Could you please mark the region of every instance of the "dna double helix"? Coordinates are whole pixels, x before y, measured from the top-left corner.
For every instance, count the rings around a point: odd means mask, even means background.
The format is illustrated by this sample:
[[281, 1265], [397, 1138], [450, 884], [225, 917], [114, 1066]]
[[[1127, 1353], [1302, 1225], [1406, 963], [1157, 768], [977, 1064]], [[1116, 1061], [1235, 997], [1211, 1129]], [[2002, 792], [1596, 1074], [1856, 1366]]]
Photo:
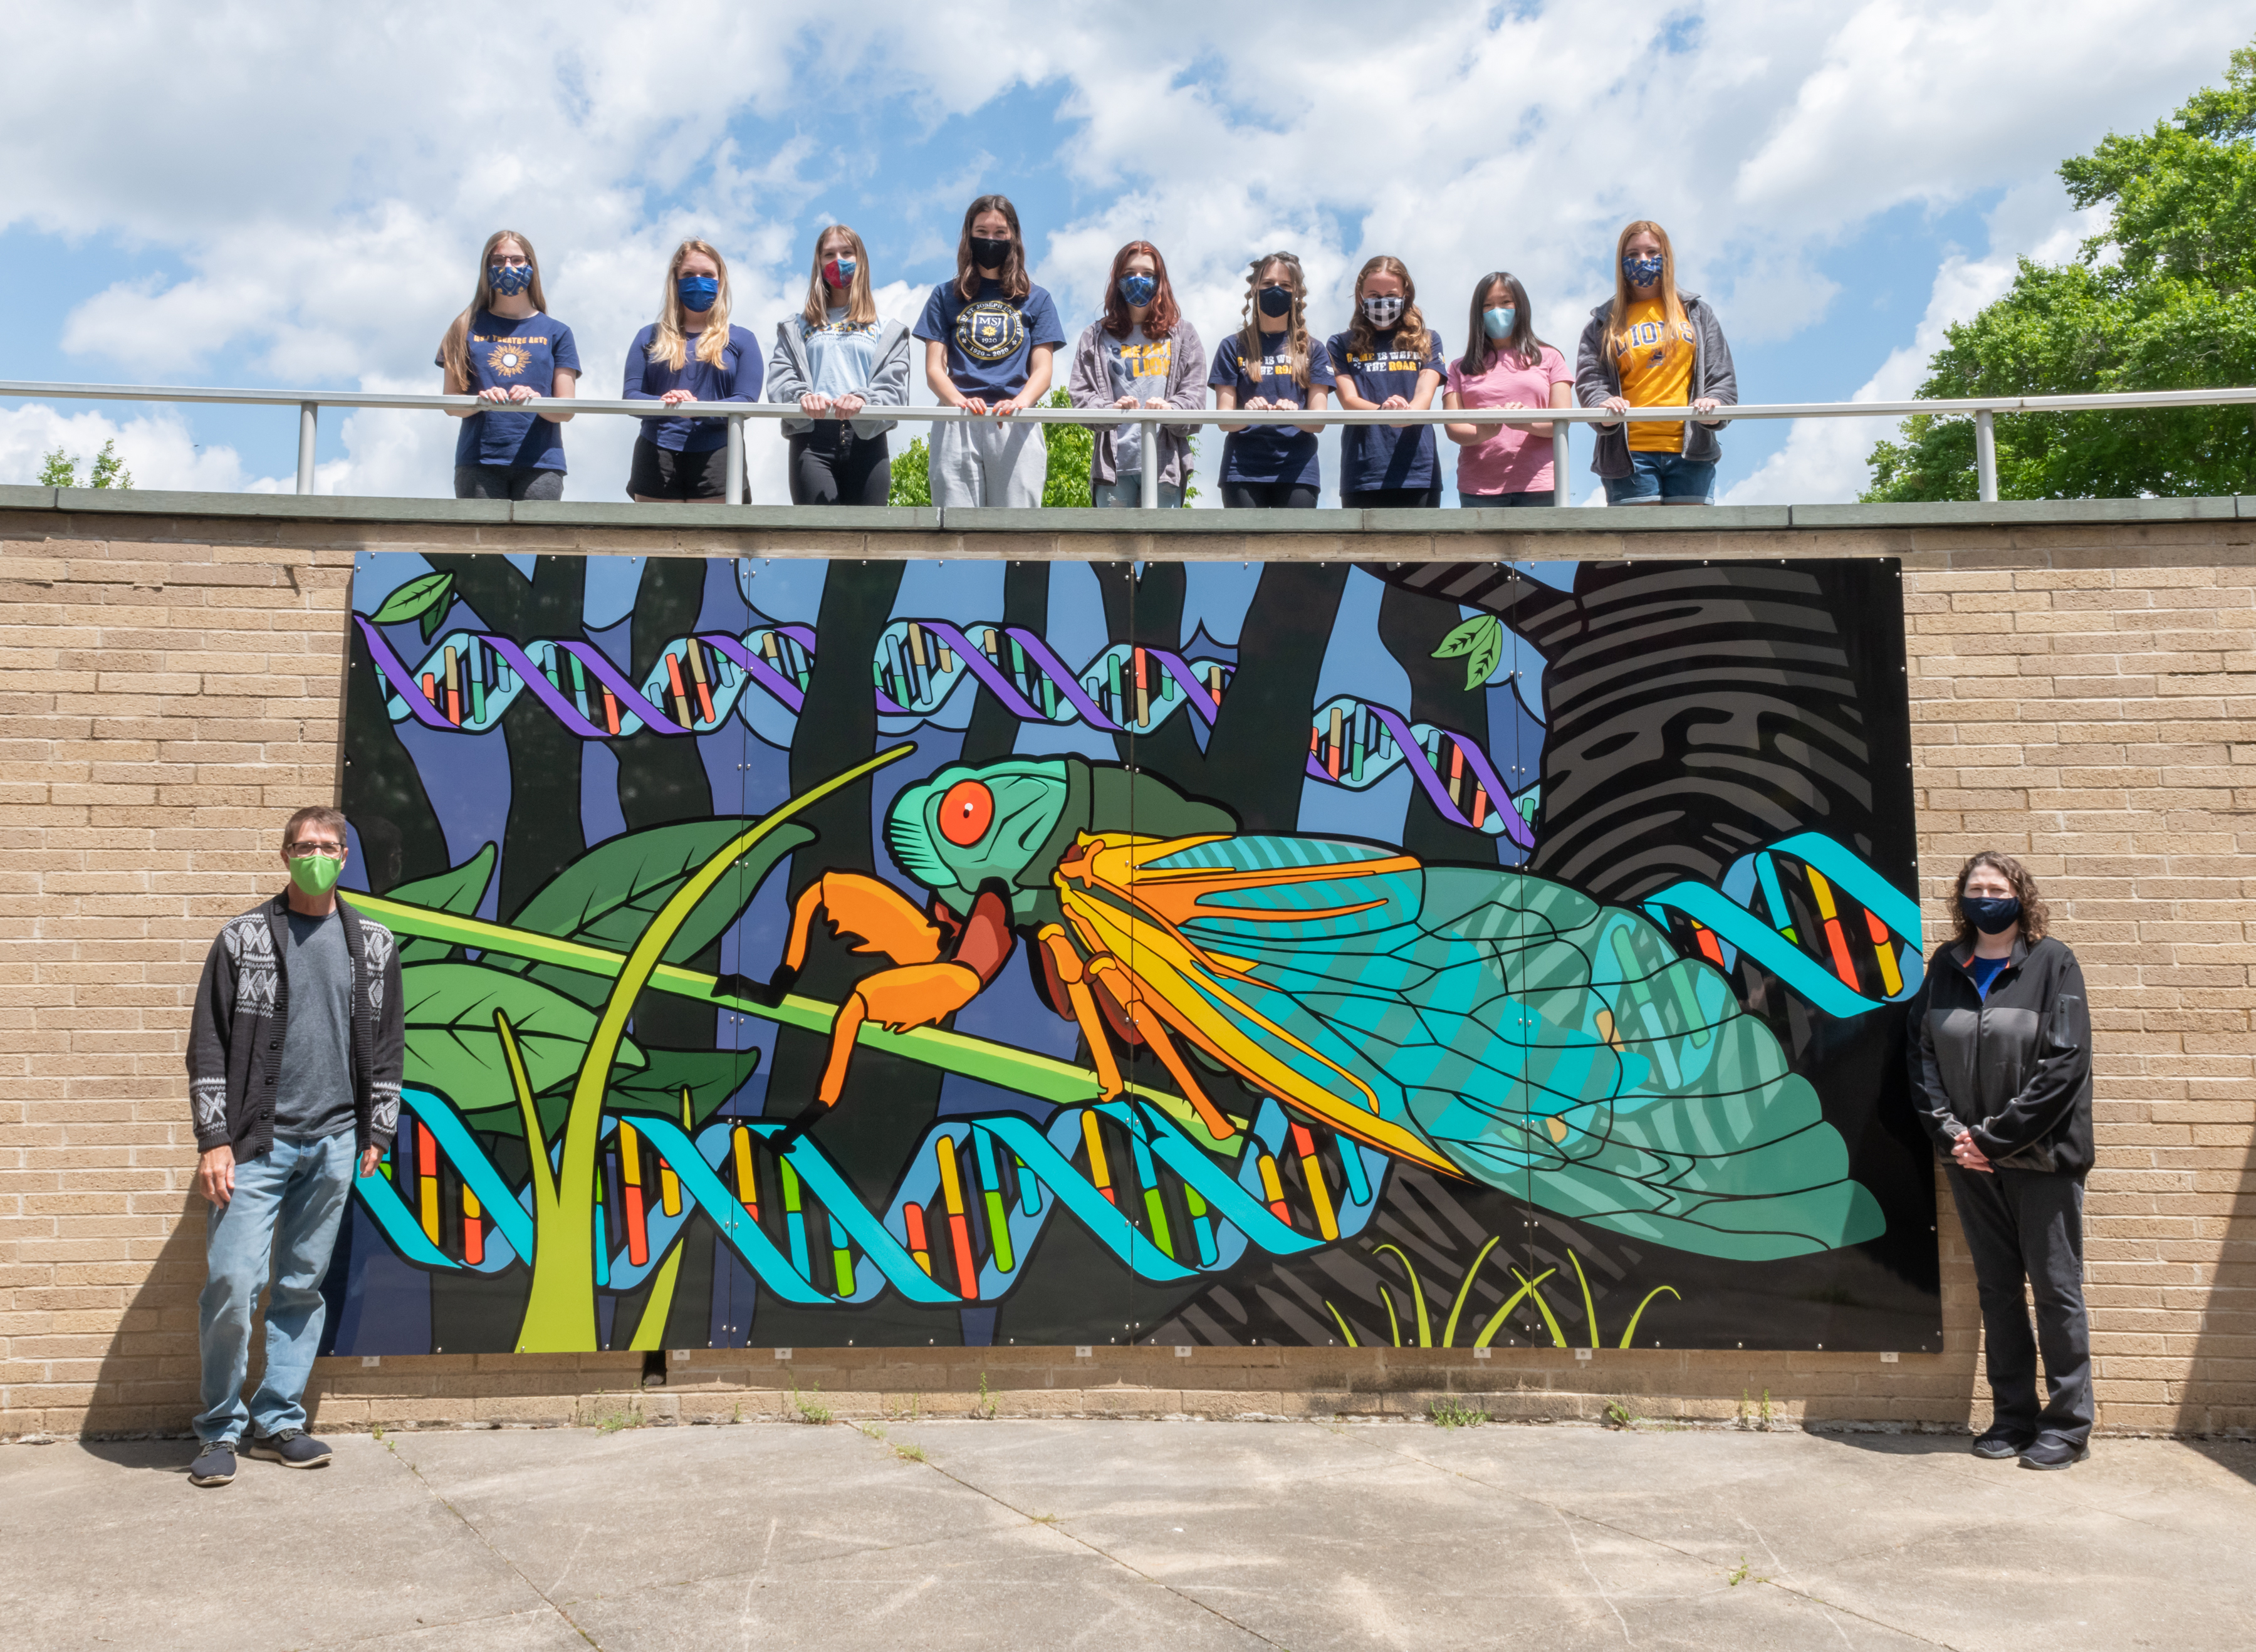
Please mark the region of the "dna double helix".
[[[1142, 1280], [1174, 1283], [1230, 1268], [1251, 1252], [1288, 1257], [1359, 1232], [1374, 1213], [1389, 1161], [1376, 1151], [1290, 1118], [1267, 1098], [1234, 1150], [1201, 1146], [1164, 1109], [1135, 1099], [1061, 1108], [1044, 1127], [1017, 1112], [941, 1119], [924, 1134], [887, 1209], [873, 1212], [815, 1142], [804, 1136], [779, 1154], [780, 1122], [721, 1117], [692, 1132], [667, 1118], [640, 1114], [604, 1116], [593, 1238], [597, 1288], [629, 1291], [646, 1281], [699, 1210], [764, 1288], [802, 1306], [865, 1304], [889, 1290], [921, 1305], [991, 1303], [1008, 1295], [1046, 1225], [1069, 1217]], [[403, 1124], [379, 1176], [355, 1180], [361, 1200], [403, 1258], [425, 1268], [492, 1274], [532, 1255], [536, 1244], [532, 1192], [508, 1185], [467, 1123], [441, 1096], [412, 1085], [403, 1091]]]
[[[546, 638], [524, 645], [491, 632], [457, 628], [436, 640], [419, 666], [408, 667], [370, 619], [355, 615], [380, 678], [390, 720], [473, 735], [492, 730], [519, 695], [529, 691], [568, 730], [584, 738], [622, 738], [646, 728], [664, 736], [699, 735], [718, 729], [756, 688], [796, 716], [812, 678], [816, 638], [809, 626], [758, 626], [741, 635], [704, 632], [670, 640], [638, 686], [591, 641]], [[1062, 726], [1077, 722], [1109, 734], [1147, 735], [1180, 712], [1211, 729], [1235, 669], [1229, 663], [1130, 643], [1113, 643], [1076, 672], [1038, 634], [1024, 627], [919, 618], [891, 622], [872, 653], [872, 688], [880, 717], [917, 719], [934, 716], [967, 681], [980, 683], [1018, 718]], [[1363, 790], [1406, 766], [1444, 820], [1533, 847], [1533, 779], [1508, 782], [1475, 738], [1345, 695], [1321, 706], [1312, 718], [1306, 773], [1324, 784]]]
[[1718, 886], [1682, 879], [1646, 897], [1641, 904], [1654, 920], [1729, 974], [1745, 954], [1815, 1007], [1836, 1017], [1849, 1017], [1913, 996], [1923, 979], [1923, 945], [1920, 907], [1849, 849], [1822, 834], [1805, 831], [1763, 847], [1732, 862]]

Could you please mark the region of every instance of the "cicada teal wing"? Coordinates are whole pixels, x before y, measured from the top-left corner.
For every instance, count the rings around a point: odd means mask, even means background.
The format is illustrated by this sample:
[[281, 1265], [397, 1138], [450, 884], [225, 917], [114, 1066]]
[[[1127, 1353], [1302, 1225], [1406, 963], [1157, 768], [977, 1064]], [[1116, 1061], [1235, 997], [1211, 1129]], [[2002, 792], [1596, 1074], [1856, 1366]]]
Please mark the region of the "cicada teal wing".
[[1876, 1237], [1886, 1225], [1876, 1199], [1851, 1176], [1846, 1146], [1766, 1024], [1745, 1013], [1721, 972], [1679, 954], [1647, 919], [1543, 878], [1500, 868], [1425, 867], [1409, 856], [1352, 842], [1252, 836], [1117, 845], [1131, 865], [1102, 881], [1126, 893], [1138, 915], [1138, 977], [1202, 1046], [1287, 1105], [1373, 1141], [1408, 1136], [1424, 1149], [1400, 1154], [1445, 1167], [1562, 1215], [1685, 1251], [1752, 1260], [1838, 1247]]

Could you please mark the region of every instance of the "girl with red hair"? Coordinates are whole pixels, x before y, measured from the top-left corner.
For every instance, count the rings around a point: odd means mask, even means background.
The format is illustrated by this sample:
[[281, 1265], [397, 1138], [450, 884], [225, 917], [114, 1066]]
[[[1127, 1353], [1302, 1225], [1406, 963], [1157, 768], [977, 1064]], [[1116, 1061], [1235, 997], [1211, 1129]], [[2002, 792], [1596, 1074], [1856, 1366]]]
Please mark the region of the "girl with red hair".
[[[1068, 385], [1070, 401], [1078, 407], [1202, 409], [1206, 403], [1206, 356], [1195, 328], [1180, 313], [1161, 253], [1150, 242], [1138, 240], [1122, 246], [1112, 261], [1103, 315], [1082, 333], [1075, 350]], [[1131, 506], [1140, 505], [1146, 429], [1157, 432], [1160, 503], [1169, 509], [1181, 505], [1188, 470], [1190, 427], [1122, 424], [1098, 432], [1090, 468], [1092, 505]]]

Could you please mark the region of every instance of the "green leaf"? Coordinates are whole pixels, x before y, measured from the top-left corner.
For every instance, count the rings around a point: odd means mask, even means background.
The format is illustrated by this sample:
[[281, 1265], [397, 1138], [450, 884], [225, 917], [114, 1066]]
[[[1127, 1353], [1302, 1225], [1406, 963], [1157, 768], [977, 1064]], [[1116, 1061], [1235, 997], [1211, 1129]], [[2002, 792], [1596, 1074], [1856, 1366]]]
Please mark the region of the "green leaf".
[[[429, 908], [464, 915], [474, 914], [482, 900], [497, 858], [497, 846], [489, 841], [472, 858], [443, 873], [397, 886], [387, 893], [390, 898]], [[455, 950], [448, 942], [409, 935], [400, 940], [398, 950], [403, 964], [432, 962], [445, 958]]]
[[420, 616], [425, 618], [424, 636], [427, 642], [436, 625], [432, 615], [444, 616], [455, 579], [452, 571], [433, 573], [410, 580], [391, 592], [371, 618], [371, 623], [381, 625], [399, 623]]
[[[690, 1090], [692, 1130], [703, 1126], [758, 1068], [760, 1051], [689, 1050], [645, 1048], [645, 1067], [615, 1073], [604, 1102], [607, 1112], [659, 1115], [679, 1123], [682, 1090]], [[521, 1115], [513, 1098], [504, 1103], [462, 1111], [472, 1127], [483, 1133], [521, 1139]], [[544, 1133], [552, 1139], [569, 1109], [572, 1087], [568, 1081], [535, 1098]]]
[[[547, 985], [487, 964], [440, 962], [414, 964], [403, 971], [406, 1081], [440, 1091], [466, 1112], [516, 1104], [493, 1015], [496, 1008], [505, 1011], [518, 1041], [535, 1093], [573, 1080], [595, 1029], [596, 1016], [589, 1007]], [[622, 1043], [618, 1063], [637, 1069], [646, 1064], [644, 1054], [631, 1043]]]
[[[675, 892], [715, 854], [752, 823], [752, 817], [719, 817], [644, 829], [607, 841], [573, 861], [532, 896], [513, 920], [516, 928], [627, 952]], [[776, 861], [814, 839], [815, 834], [804, 825], [791, 822], [771, 833], [686, 921], [666, 949], [662, 962], [685, 965], [721, 936], [742, 913]], [[497, 960], [497, 967], [531, 974], [591, 1006], [599, 1005], [609, 993], [610, 983], [585, 973], [513, 960]]]
[[1433, 658], [1444, 659], [1463, 655], [1467, 660], [1467, 691], [1484, 686], [1502, 660], [1504, 627], [1498, 616], [1481, 614], [1465, 621], [1452, 630], [1434, 652]]

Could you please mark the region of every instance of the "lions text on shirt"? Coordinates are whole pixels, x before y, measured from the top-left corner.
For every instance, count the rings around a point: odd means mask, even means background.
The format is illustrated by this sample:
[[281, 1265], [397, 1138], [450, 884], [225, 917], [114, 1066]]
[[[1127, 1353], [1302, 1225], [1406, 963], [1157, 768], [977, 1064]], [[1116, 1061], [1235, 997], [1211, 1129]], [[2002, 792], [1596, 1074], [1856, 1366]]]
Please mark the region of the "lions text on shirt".
[[999, 281], [984, 280], [975, 300], [965, 300], [954, 281], [936, 286], [915, 328], [916, 338], [946, 343], [948, 375], [960, 394], [990, 401], [1009, 399], [1024, 388], [1030, 374], [1030, 352], [1033, 347], [1062, 345], [1065, 340], [1051, 296], [1040, 286], [1031, 286], [1025, 298], [1014, 300], [1004, 297]]
[[[1139, 403], [1166, 398], [1172, 360], [1172, 340], [1148, 340], [1141, 327], [1132, 327], [1125, 339], [1117, 339], [1107, 334], [1102, 335], [1114, 399], [1132, 398]], [[1117, 428], [1114, 450], [1115, 472], [1123, 475], [1141, 472], [1141, 427], [1124, 424]]]
[[[1431, 488], [1440, 481], [1434, 431], [1429, 425], [1400, 429], [1381, 425], [1353, 425], [1342, 429], [1342, 492], [1402, 488]], [[1425, 356], [1401, 347], [1399, 328], [1373, 334], [1366, 345], [1352, 345], [1352, 334], [1336, 335], [1327, 342], [1336, 380], [1353, 380], [1357, 394], [1374, 405], [1395, 395], [1414, 399], [1420, 374], [1430, 369], [1438, 378], [1443, 371], [1441, 335], [1428, 331]]]
[[[1294, 426], [1260, 426], [1226, 436], [1220, 480], [1228, 483], [1321, 485], [1317, 437], [1314, 432]], [[1287, 333], [1260, 333], [1262, 355], [1251, 362], [1242, 354], [1242, 334], [1232, 334], [1218, 346], [1208, 381], [1211, 386], [1234, 389], [1239, 407], [1255, 399], [1301, 407], [1308, 406], [1308, 393], [1294, 379]], [[1307, 365], [1309, 386], [1331, 387], [1335, 381], [1327, 349], [1311, 341]]]
[[[1694, 362], [1695, 333], [1688, 320], [1672, 328], [1667, 322], [1660, 299], [1633, 302], [1628, 308], [1624, 335], [1615, 348], [1616, 364], [1625, 398], [1634, 406], [1672, 406], [1687, 405]], [[1675, 422], [1632, 424], [1628, 427], [1628, 448], [1637, 451], [1681, 453], [1685, 426]]]
[[[553, 394], [556, 371], [580, 373], [581, 365], [571, 328], [542, 312], [521, 318], [504, 318], [482, 311], [474, 315], [466, 337], [469, 393], [525, 385], [543, 397]], [[530, 410], [484, 411], [466, 418], [458, 434], [455, 464], [566, 469], [560, 426]], [[445, 366], [443, 351], [434, 358], [434, 365]]]

